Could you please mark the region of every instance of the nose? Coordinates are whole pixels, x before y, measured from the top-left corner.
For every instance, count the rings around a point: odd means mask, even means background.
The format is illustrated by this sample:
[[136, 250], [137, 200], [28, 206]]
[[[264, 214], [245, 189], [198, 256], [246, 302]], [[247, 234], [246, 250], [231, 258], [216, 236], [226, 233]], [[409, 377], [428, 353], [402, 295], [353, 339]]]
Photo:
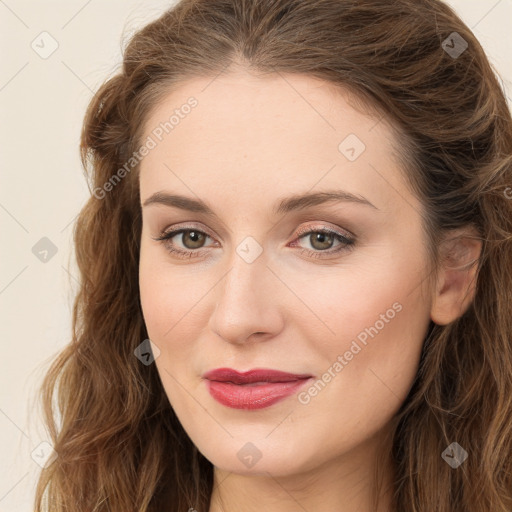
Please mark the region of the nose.
[[255, 261], [249, 263], [235, 253], [231, 267], [215, 288], [214, 297], [216, 305], [210, 318], [209, 326], [212, 331], [227, 342], [237, 344], [267, 340], [275, 336], [282, 330], [284, 322], [283, 313], [283, 285], [267, 265], [266, 259], [263, 252]]

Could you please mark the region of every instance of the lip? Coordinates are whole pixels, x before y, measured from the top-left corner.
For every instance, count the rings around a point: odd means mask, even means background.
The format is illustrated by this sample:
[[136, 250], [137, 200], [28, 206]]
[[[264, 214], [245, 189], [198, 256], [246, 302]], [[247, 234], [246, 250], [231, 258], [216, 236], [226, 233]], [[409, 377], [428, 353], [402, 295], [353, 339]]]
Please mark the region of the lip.
[[225, 406], [237, 409], [253, 410], [268, 407], [284, 399], [297, 391], [313, 377], [309, 374], [296, 374], [270, 369], [255, 369], [244, 372], [240, 372], [229, 368], [220, 368], [206, 372], [203, 376], [212, 397]]

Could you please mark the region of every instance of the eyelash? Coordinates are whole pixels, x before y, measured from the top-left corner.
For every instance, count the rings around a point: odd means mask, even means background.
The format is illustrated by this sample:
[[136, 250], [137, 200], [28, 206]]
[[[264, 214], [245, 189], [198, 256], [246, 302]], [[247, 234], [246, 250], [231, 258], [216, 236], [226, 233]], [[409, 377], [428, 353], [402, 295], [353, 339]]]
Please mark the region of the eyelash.
[[[321, 251], [319, 250], [312, 250], [300, 247], [299, 249], [300, 254], [306, 253], [309, 257], [316, 258], [322, 258], [324, 254], [331, 255], [352, 250], [355, 244], [355, 238], [349, 237], [335, 230], [328, 228], [315, 229], [307, 228], [300, 228], [297, 234], [297, 238], [299, 239], [311, 234], [318, 233], [329, 235], [333, 235], [341, 244], [337, 249]], [[211, 238], [208, 234], [194, 227], [183, 227], [178, 229], [167, 232], [163, 232], [160, 236], [152, 239], [163, 243], [168, 251], [181, 258], [192, 258], [201, 256], [203, 248], [186, 250], [174, 247], [170, 245], [170, 239], [179, 234], [192, 231], [196, 232]]]

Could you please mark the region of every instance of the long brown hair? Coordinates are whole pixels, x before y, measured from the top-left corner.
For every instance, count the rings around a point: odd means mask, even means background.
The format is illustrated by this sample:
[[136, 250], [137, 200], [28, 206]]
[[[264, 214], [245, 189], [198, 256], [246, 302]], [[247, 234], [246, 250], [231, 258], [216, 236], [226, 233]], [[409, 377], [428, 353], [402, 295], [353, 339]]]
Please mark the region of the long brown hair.
[[[81, 280], [73, 308], [73, 339], [53, 362], [40, 389], [45, 419], [57, 458], [41, 472], [35, 499], [37, 511], [65, 512], [158, 512], [166, 510], [207, 512], [213, 484], [213, 465], [198, 452], [174, 415], [154, 365], [142, 365], [133, 352], [147, 336], [139, 302], [138, 271], [141, 225], [137, 164], [114, 183], [112, 179], [141, 146], [141, 129], [151, 108], [176, 85], [191, 77], [213, 77], [237, 63], [259, 72], [302, 73], [352, 90], [365, 107], [390, 121], [397, 130], [405, 175], [425, 207], [424, 226], [435, 269], [441, 235], [451, 229], [474, 226], [483, 242], [474, 300], [463, 316], [446, 326], [431, 324], [425, 340], [417, 378], [396, 419], [392, 450], [396, 471], [394, 495], [396, 512], [511, 512], [512, 506], [512, 118], [496, 75], [474, 34], [445, 3], [433, 0], [183, 0], [134, 35], [125, 49], [122, 70], [103, 84], [90, 103], [83, 124], [81, 154], [92, 192], [75, 225], [74, 239]], [[457, 470], [450, 467], [440, 454], [454, 441], [468, 452], [468, 458]]]

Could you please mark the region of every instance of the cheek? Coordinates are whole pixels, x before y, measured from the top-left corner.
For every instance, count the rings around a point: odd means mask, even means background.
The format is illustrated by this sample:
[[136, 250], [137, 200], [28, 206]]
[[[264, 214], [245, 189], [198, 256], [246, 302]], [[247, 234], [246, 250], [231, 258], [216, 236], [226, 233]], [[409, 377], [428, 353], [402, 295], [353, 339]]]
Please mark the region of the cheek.
[[302, 404], [311, 404], [306, 409], [308, 414], [328, 403], [341, 405], [333, 411], [333, 421], [353, 423], [355, 429], [359, 418], [371, 419], [377, 425], [389, 419], [405, 399], [416, 375], [424, 338], [428, 328], [430, 305], [420, 285], [419, 272], [420, 267], [411, 261], [380, 266], [380, 272], [375, 269], [370, 276], [353, 276], [321, 286], [309, 286], [312, 300], [324, 325], [310, 315], [310, 322], [303, 321], [302, 326], [310, 334], [304, 339], [315, 340], [315, 350], [323, 362], [322, 367], [316, 368], [318, 381], [299, 398]]
[[[183, 393], [182, 385], [190, 379], [191, 363], [194, 359], [194, 346], [193, 339], [198, 339], [199, 334], [192, 331], [197, 322], [190, 321], [194, 316], [193, 304], [197, 304], [203, 294], [199, 286], [194, 286], [194, 281], [190, 279], [181, 279], [180, 273], [172, 271], [157, 251], [145, 251], [141, 247], [141, 252], [139, 272], [139, 283], [141, 307], [148, 335], [151, 340], [160, 349], [160, 354], [155, 360], [155, 364], [167, 396], [171, 404], [179, 411], [186, 410], [188, 393]], [[187, 388], [191, 387], [188, 382]]]
[[198, 385], [201, 368], [197, 367], [197, 345], [208, 322], [208, 315], [205, 309], [208, 305], [208, 293], [216, 283], [205, 274], [186, 266], [178, 267], [169, 264], [163, 252], [153, 248], [146, 250], [142, 246], [139, 271], [139, 282], [141, 306], [148, 336], [159, 348], [161, 354], [155, 361], [167, 394], [173, 405], [184, 400], [183, 391], [177, 383], [187, 383], [187, 387]]
[[164, 280], [158, 278], [160, 274], [155, 267], [145, 264], [145, 260], [141, 256], [141, 262], [139, 270], [139, 283], [141, 307], [148, 334], [151, 339], [160, 339], [162, 332], [171, 327], [172, 316], [169, 312], [173, 311], [172, 304], [172, 295]]
[[292, 277], [291, 273], [286, 279], [294, 283], [294, 290], [303, 304], [300, 315], [296, 313], [292, 320], [301, 324], [306, 335], [303, 339], [315, 340], [316, 349], [331, 360], [340, 353], [350, 349], [351, 341], [358, 339], [364, 347], [365, 340], [369, 346], [369, 340], [397, 338], [399, 345], [405, 338], [416, 339], [428, 325], [430, 305], [421, 286], [425, 271], [421, 253], [414, 258], [397, 257], [395, 253], [382, 250], [378, 257], [355, 259], [345, 266], [337, 268], [318, 269], [314, 272], [295, 272]]
[[139, 284], [141, 305], [146, 326], [148, 330], [148, 334], [158, 340], [164, 341], [171, 338], [179, 324], [180, 330], [183, 325], [190, 325], [190, 317], [194, 317], [194, 311], [208, 289], [207, 283], [198, 275], [189, 270], [177, 269], [171, 266], [165, 257], [162, 250], [158, 248], [146, 248], [143, 242], [141, 249], [139, 271]]
[[[301, 329], [309, 334], [304, 337], [319, 356], [315, 367], [317, 379], [297, 397], [302, 407], [297, 412], [305, 423], [314, 421], [319, 437], [331, 439], [324, 444], [325, 458], [337, 450], [342, 451], [369, 438], [389, 422], [405, 400], [416, 375], [423, 342], [429, 323], [428, 305], [422, 296], [419, 287], [410, 287], [416, 276], [414, 271], [393, 272], [388, 266], [388, 272], [381, 275], [379, 280], [346, 280], [344, 288], [338, 283], [317, 289], [311, 288], [317, 299], [316, 306], [320, 316], [334, 333], [330, 333], [319, 321], [311, 316], [309, 322], [303, 321]], [[322, 423], [317, 418], [327, 418]]]

